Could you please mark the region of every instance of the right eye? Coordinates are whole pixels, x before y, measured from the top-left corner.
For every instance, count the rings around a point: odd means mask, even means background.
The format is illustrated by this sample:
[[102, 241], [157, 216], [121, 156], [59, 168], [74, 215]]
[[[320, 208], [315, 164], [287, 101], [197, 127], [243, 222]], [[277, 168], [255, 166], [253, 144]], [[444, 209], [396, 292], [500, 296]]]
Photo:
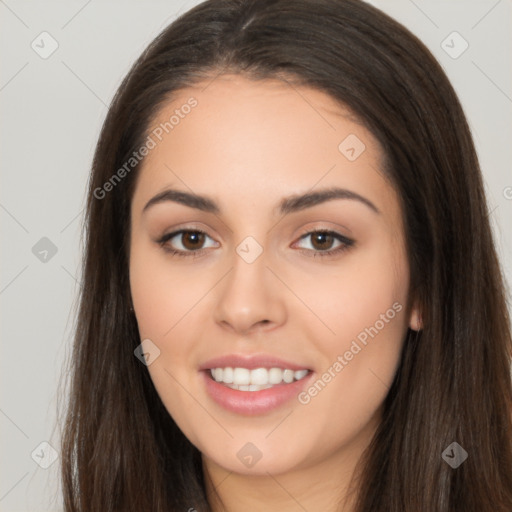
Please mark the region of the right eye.
[[[205, 253], [203, 245], [206, 237], [212, 239], [203, 231], [195, 229], [193, 230], [182, 229], [174, 232], [163, 235], [158, 241], [159, 245], [166, 251], [174, 255], [187, 257], [188, 256], [195, 257]], [[178, 240], [178, 248], [175, 248], [172, 243], [173, 239]]]

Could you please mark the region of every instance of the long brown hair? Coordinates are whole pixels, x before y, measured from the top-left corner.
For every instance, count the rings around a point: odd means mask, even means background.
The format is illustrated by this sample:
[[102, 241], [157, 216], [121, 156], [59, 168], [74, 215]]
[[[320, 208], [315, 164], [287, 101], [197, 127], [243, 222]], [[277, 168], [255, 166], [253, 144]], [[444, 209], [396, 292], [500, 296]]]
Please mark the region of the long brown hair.
[[[84, 229], [85, 245], [81, 292], [72, 359], [69, 401], [62, 443], [62, 479], [65, 511], [147, 511], [210, 510], [206, 497], [200, 454], [178, 428], [160, 400], [146, 368], [133, 354], [140, 341], [135, 316], [130, 312], [129, 261], [130, 204], [140, 163], [102, 194], [98, 192], [146, 141], [155, 114], [177, 91], [225, 72], [237, 73], [254, 80], [283, 79], [293, 86], [314, 86], [349, 108], [380, 142], [387, 158], [381, 172], [389, 178], [401, 198], [411, 276], [411, 296], [420, 302], [423, 324], [421, 332], [408, 331], [397, 375], [386, 399], [382, 422], [360, 464], [361, 474], [357, 512], [510, 512], [512, 508], [512, 440], [511, 329], [503, 279], [492, 236], [480, 168], [465, 116], [453, 89], [437, 61], [415, 36], [386, 14], [359, 0], [208, 0], [187, 11], [162, 32], [140, 56], [116, 92], [101, 132], [92, 164]], [[452, 468], [441, 455], [452, 442], [457, 442], [469, 456], [458, 468]]]

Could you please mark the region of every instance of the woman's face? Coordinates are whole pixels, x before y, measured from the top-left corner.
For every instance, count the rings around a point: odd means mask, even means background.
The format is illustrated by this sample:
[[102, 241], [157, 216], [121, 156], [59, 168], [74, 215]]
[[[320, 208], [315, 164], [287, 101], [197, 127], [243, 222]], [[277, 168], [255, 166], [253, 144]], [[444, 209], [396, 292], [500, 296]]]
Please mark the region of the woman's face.
[[[253, 82], [239, 76], [225, 75], [183, 91], [161, 111], [150, 129], [152, 141], [136, 185], [131, 212], [130, 285], [140, 334], [151, 377], [169, 414], [210, 465], [243, 474], [276, 474], [310, 467], [332, 460], [355, 461], [371, 438], [380, 418], [380, 408], [395, 374], [407, 327], [419, 328], [416, 310], [407, 308], [409, 276], [398, 195], [380, 172], [382, 153], [373, 135], [353, 120], [329, 96], [314, 89], [293, 87], [278, 81]], [[339, 189], [337, 194], [326, 196], [325, 191]]]

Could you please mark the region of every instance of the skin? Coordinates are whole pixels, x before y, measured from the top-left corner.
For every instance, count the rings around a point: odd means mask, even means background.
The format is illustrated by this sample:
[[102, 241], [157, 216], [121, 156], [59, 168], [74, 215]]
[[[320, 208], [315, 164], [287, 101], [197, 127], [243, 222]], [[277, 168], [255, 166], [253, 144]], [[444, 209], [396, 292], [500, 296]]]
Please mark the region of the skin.
[[[315, 89], [292, 87], [283, 81], [250, 81], [238, 75], [226, 75], [184, 90], [161, 109], [152, 124], [164, 122], [193, 95], [199, 103], [147, 156], [139, 174], [131, 206], [130, 284], [141, 340], [149, 338], [161, 352], [148, 368], [158, 394], [178, 426], [203, 455], [203, 468], [208, 477], [207, 491], [213, 510], [334, 511], [338, 501], [346, 499], [343, 511], [353, 510], [349, 486], [357, 462], [379, 424], [382, 404], [396, 371], [407, 328], [420, 329], [419, 311], [409, 303], [409, 275], [400, 205], [395, 190], [379, 171], [383, 154], [375, 138], [329, 96]], [[305, 405], [295, 399], [269, 413], [248, 417], [225, 410], [208, 396], [197, 368], [210, 358], [228, 354], [269, 354], [302, 364], [320, 377], [367, 327], [372, 326], [396, 303], [404, 307]], [[380, 213], [353, 199], [336, 199], [284, 216], [273, 211], [282, 198], [332, 186], [350, 189], [373, 203]], [[209, 196], [219, 204], [220, 214], [208, 213], [166, 200], [142, 211], [148, 201], [167, 187]], [[301, 237], [313, 229], [332, 230], [356, 242], [336, 255], [321, 257], [312, 254], [341, 246], [336, 238], [318, 242], [313, 236]], [[166, 246], [189, 252], [187, 257], [172, 256], [157, 242], [164, 234], [186, 228], [206, 231], [203, 243], [178, 234]], [[355, 134], [367, 148], [352, 162], [337, 147], [350, 134]], [[256, 260], [248, 264], [235, 250], [250, 235], [264, 250]], [[248, 469], [236, 454], [249, 441], [263, 454], [260, 460]], [[191, 257], [194, 247], [205, 249], [202, 255]]]

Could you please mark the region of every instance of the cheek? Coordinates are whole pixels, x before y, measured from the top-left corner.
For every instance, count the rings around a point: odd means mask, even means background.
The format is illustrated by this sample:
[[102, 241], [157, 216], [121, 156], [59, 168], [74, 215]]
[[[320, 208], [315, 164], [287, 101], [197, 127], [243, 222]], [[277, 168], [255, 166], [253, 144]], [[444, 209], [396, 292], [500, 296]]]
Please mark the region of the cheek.
[[158, 357], [147, 368], [157, 392], [171, 416], [187, 434], [192, 442], [197, 442], [192, 425], [205, 420], [200, 411], [193, 410], [194, 403], [183, 389], [193, 389], [193, 376], [189, 364], [194, 338], [198, 339], [200, 333], [195, 331], [198, 327], [198, 322], [193, 321], [194, 305], [205, 291], [183, 272], [178, 272], [167, 259], [152, 248], [140, 244], [132, 247], [130, 258], [130, 286], [141, 340], [149, 338], [160, 350]]
[[365, 424], [383, 401], [394, 378], [399, 362], [404, 337], [407, 331], [406, 302], [408, 290], [408, 270], [404, 253], [397, 254], [396, 246], [383, 246], [377, 251], [360, 252], [335, 271], [325, 275], [318, 275], [305, 281], [298, 291], [318, 318], [303, 322], [305, 338], [315, 344], [314, 352], [322, 354], [319, 379], [303, 398], [320, 416], [324, 411], [331, 420], [335, 418], [345, 425], [349, 414], [354, 426]]
[[[335, 266], [321, 267], [315, 274], [303, 272], [299, 278], [294, 279], [294, 289], [318, 320], [313, 323], [313, 316], [308, 315], [310, 325], [316, 329], [317, 335], [313, 335], [308, 339], [317, 339], [320, 332], [330, 352], [342, 349], [344, 344], [377, 323], [377, 328], [391, 337], [396, 337], [404, 330], [405, 318], [398, 310], [405, 311], [408, 289], [408, 268], [405, 262], [405, 254], [401, 253], [391, 244], [376, 244], [372, 250], [361, 251], [352, 253]], [[381, 319], [384, 314], [385, 330]]]
[[[130, 283], [133, 303], [137, 318], [141, 337], [154, 339], [160, 338], [166, 330], [170, 328], [171, 317], [174, 313], [176, 304], [173, 304], [175, 295], [171, 293], [166, 292], [167, 286], [165, 275], [158, 271], [158, 266], [143, 263], [136, 256], [132, 260], [130, 268]], [[168, 315], [163, 314], [167, 311]]]
[[131, 250], [130, 261], [130, 285], [134, 307], [141, 336], [157, 340], [162, 340], [170, 337], [173, 329], [175, 330], [181, 320], [193, 306], [204, 291], [197, 281], [182, 271], [177, 270], [178, 268], [164, 252], [141, 242], [134, 245]]

